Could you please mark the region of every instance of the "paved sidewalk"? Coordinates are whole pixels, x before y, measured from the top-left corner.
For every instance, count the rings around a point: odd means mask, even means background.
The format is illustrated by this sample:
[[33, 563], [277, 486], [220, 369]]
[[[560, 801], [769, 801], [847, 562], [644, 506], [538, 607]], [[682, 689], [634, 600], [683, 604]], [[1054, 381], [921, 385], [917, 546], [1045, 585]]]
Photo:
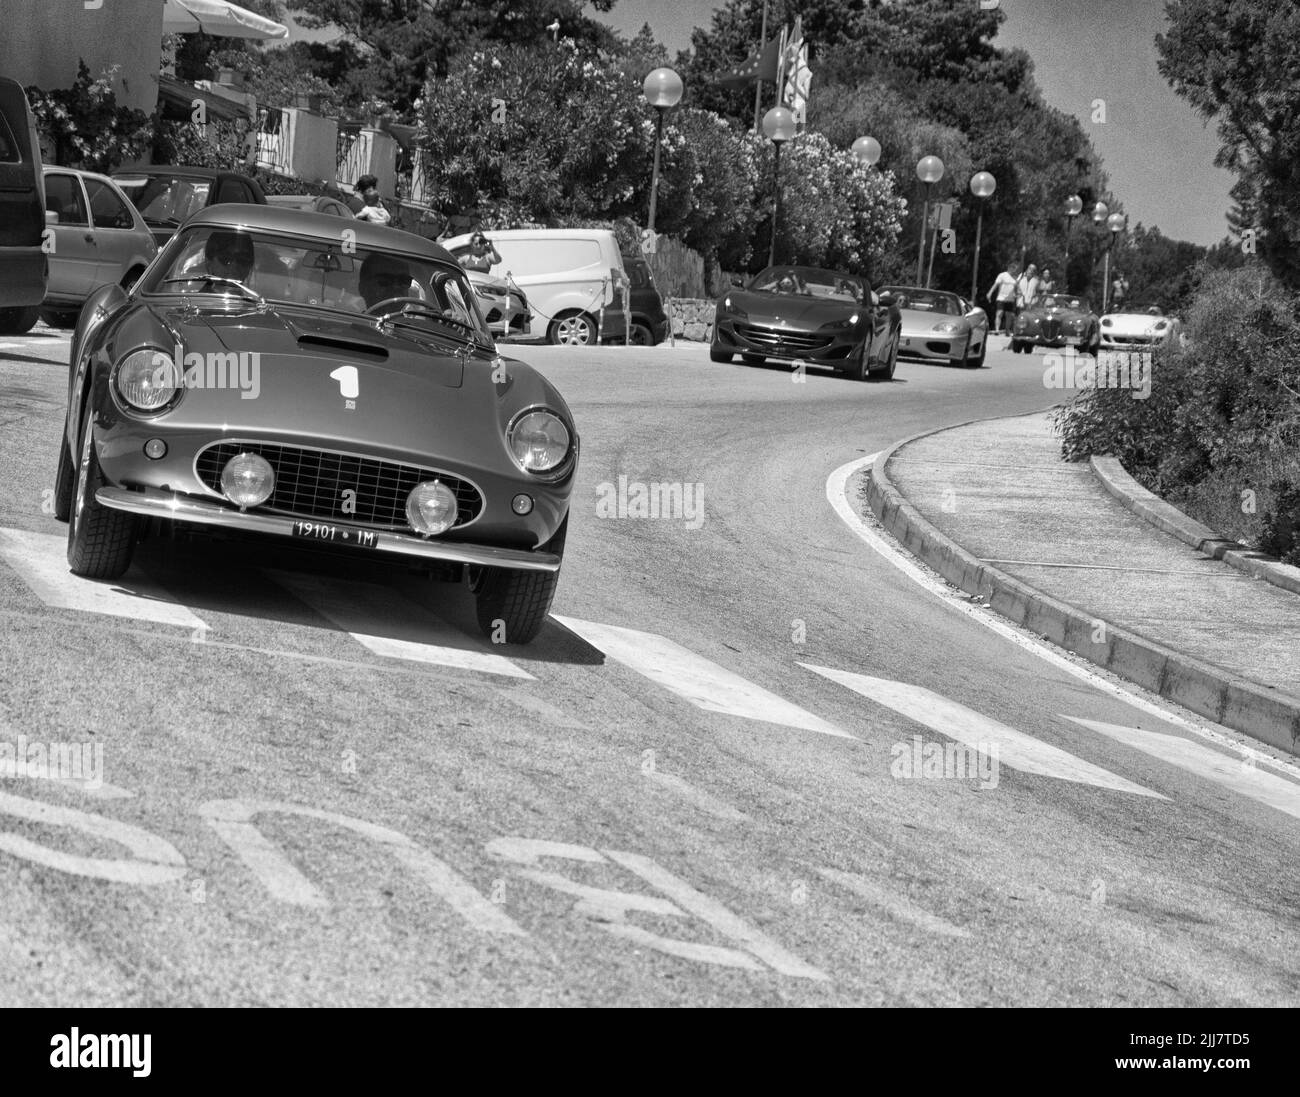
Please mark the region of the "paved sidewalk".
[[[911, 540], [921, 544], [927, 522], [971, 557], [1098, 622], [1104, 622], [1235, 677], [1290, 697], [1300, 713], [1300, 595], [1268, 584], [1202, 555], [1129, 511], [1106, 491], [1087, 463], [1064, 463], [1049, 413], [981, 422], [933, 433], [896, 449], [878, 480], [893, 487], [921, 518]], [[1112, 654], [1097, 660], [1130, 677]], [[1073, 620], [1074, 634], [1087, 623]], [[941, 540], [930, 536], [932, 554]], [[1091, 657], [1085, 646], [1069, 645]]]

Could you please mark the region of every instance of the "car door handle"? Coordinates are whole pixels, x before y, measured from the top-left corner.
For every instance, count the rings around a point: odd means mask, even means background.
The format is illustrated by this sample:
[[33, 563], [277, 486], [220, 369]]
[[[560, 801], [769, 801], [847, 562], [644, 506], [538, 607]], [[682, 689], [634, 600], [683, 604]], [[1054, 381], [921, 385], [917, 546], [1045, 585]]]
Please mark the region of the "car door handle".
[[89, 233], [84, 234], [84, 240], [89, 243], [94, 244], [95, 242], [95, 238], [93, 233]]

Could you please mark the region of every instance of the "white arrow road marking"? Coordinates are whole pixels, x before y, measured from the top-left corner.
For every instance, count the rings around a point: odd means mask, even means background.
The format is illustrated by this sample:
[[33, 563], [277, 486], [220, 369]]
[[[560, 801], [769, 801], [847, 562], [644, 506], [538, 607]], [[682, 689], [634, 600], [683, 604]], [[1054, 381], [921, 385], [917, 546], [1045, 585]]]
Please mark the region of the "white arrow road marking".
[[[372, 652], [380, 656], [531, 680], [533, 676], [502, 656], [486, 650], [473, 639], [386, 588], [375, 584], [356, 582], [343, 583], [323, 577], [297, 573], [267, 570], [267, 575], [320, 615], [331, 621]], [[382, 623], [391, 635], [379, 635], [365, 630], [377, 628]], [[391, 634], [408, 633], [411, 639]], [[419, 612], [419, 620], [413, 619], [413, 611]]]
[[816, 866], [813, 870], [826, 879], [838, 884], [861, 898], [882, 909], [897, 920], [931, 933], [957, 938], [969, 938], [972, 934], [967, 930], [929, 913], [918, 907], [905, 898], [890, 892], [865, 876]]
[[1160, 799], [1167, 798], [978, 712], [923, 687], [802, 663], [805, 668], [836, 682], [945, 736], [977, 749], [989, 743], [997, 743], [999, 764], [1024, 772]]
[[856, 738], [822, 719], [662, 636], [635, 630], [553, 615], [554, 619], [608, 656], [704, 710], [768, 722], [850, 739]]
[[1300, 817], [1300, 785], [1255, 766], [1249, 757], [1232, 757], [1193, 741], [1177, 736], [1070, 716], [1063, 716], [1069, 721], [1102, 734], [1164, 762], [1170, 763], [1299, 819]]
[[0, 528], [0, 555], [47, 606], [156, 622], [193, 629], [208, 627], [185, 606], [175, 602], [162, 589], [147, 581], [96, 582], [73, 575], [66, 564], [66, 537]]

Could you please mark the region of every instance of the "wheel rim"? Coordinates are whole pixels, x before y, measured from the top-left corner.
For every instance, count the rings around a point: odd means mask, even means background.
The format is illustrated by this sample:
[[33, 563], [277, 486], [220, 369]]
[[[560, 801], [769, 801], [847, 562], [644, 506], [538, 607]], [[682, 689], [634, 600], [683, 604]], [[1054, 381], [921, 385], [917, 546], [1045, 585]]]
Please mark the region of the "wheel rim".
[[557, 326], [557, 333], [562, 344], [571, 345], [586, 345], [589, 340], [589, 324], [581, 317], [569, 317], [561, 320]]
[[650, 341], [647, 329], [638, 324], [633, 327], [631, 343], [634, 345], [643, 346], [649, 345]]
[[79, 530], [85, 501], [85, 496], [88, 484], [88, 474], [92, 444], [91, 420], [88, 416], [86, 424], [80, 464], [78, 469], [77, 490], [75, 502], [73, 521], [73, 529], [74, 533]]

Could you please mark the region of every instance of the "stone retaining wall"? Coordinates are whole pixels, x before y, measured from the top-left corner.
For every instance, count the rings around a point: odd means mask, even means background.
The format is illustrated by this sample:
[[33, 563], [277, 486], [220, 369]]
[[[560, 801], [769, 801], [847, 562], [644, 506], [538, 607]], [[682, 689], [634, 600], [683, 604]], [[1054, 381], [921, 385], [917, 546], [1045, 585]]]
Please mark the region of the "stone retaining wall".
[[673, 333], [676, 338], [691, 341], [707, 342], [711, 340], [716, 303], [713, 299], [679, 299], [675, 298], [665, 301], [665, 306], [671, 321]]

